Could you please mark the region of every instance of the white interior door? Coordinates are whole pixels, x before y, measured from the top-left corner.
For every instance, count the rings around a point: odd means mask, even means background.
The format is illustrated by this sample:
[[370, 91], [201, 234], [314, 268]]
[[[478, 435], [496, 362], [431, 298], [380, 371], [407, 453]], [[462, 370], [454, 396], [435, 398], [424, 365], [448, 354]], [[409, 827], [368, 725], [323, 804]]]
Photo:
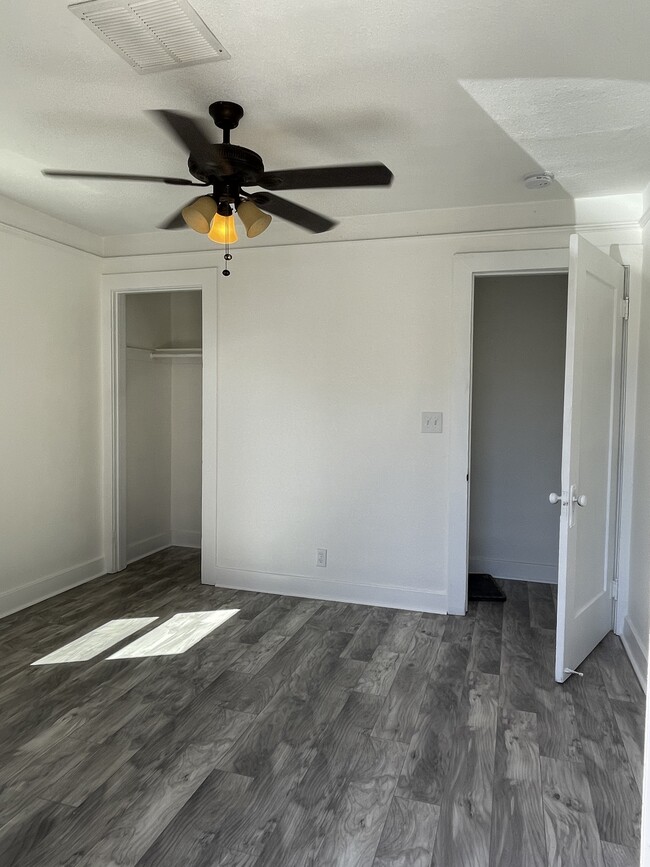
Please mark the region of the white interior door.
[[561, 493], [551, 497], [561, 507], [559, 553], [557, 642], [556, 647], [556, 680], [563, 683], [612, 628], [612, 580], [614, 575], [616, 526], [621, 356], [623, 325], [624, 267], [575, 234], [570, 241], [565, 388]]

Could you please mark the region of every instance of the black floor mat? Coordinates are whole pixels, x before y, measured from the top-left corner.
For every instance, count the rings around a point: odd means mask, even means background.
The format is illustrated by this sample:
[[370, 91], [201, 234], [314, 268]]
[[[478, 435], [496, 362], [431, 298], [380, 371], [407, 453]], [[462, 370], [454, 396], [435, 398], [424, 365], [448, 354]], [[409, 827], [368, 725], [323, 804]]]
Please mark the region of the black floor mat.
[[499, 588], [495, 580], [491, 575], [482, 573], [470, 573], [468, 577], [468, 599], [471, 601], [506, 601], [506, 594]]

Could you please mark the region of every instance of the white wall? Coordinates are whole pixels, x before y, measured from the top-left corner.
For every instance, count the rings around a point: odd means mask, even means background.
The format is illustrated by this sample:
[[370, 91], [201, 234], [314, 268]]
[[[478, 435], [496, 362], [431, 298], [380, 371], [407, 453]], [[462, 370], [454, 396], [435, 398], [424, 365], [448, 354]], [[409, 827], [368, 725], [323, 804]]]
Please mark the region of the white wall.
[[[446, 604], [448, 518], [447, 514], [449, 429], [438, 437], [419, 434], [419, 413], [424, 409], [449, 410], [453, 254], [474, 251], [567, 247], [570, 228], [427, 235], [457, 229], [457, 215], [441, 213], [434, 223], [421, 220], [412, 232], [416, 237], [235, 250], [231, 277], [220, 279], [218, 318], [207, 326], [211, 341], [220, 341], [219, 398], [219, 479], [218, 554], [205, 573], [213, 580], [284, 590], [443, 610]], [[57, 352], [76, 373], [63, 405], [77, 405], [62, 423], [53, 409], [56, 446], [85, 468], [79, 484], [80, 520], [58, 526], [57, 545], [40, 558], [13, 556], [11, 545], [2, 552], [3, 581], [11, 555], [21, 574], [16, 583], [87, 563], [98, 554], [94, 532], [99, 461], [92, 455], [93, 425], [98, 423], [97, 372], [92, 363], [98, 348], [96, 296], [77, 298], [81, 273], [95, 279], [95, 259], [18, 235], [9, 237], [6, 275], [21, 291], [3, 295], [3, 321], [16, 322], [30, 295], [22, 293], [22, 281], [39, 288], [37, 310], [47, 309], [47, 324], [57, 319], [44, 286], [55, 282], [69, 307]], [[103, 259], [103, 273], [218, 268], [222, 263], [220, 251], [141, 255]], [[18, 471], [6, 474], [17, 493], [11, 504], [6, 537], [26, 541], [25, 533], [16, 535], [15, 503], [45, 526], [40, 510], [41, 479], [34, 487], [36, 498], [25, 497], [34, 462], [24, 462], [26, 482]], [[613, 210], [611, 218], [625, 222], [610, 228], [582, 227], [587, 238], [603, 248], [620, 243], [623, 257], [641, 240], [631, 212], [626, 219]], [[522, 205], [516, 214], [495, 206], [487, 221], [492, 225], [533, 225], [546, 219], [542, 209]], [[12, 353], [34, 343], [16, 328], [2, 347]], [[257, 538], [245, 511], [248, 503], [265, 534], [249, 553], [246, 541]], [[331, 556], [326, 570], [314, 567], [314, 548], [327, 545]], [[5, 455], [12, 453], [6, 439], [19, 439], [13, 422], [4, 427]], [[606, 221], [609, 204], [603, 199], [591, 224]], [[45, 449], [49, 441], [41, 435], [31, 436], [32, 451]], [[43, 487], [51, 492], [54, 477], [40, 464]], [[70, 418], [83, 419], [83, 428], [69, 429]], [[43, 430], [42, 406], [31, 410]], [[23, 396], [22, 389], [6, 405], [15, 406]], [[261, 413], [249, 398], [260, 396]], [[53, 497], [61, 515], [58, 490]], [[36, 356], [47, 353], [39, 343]], [[639, 274], [633, 269], [633, 291]], [[52, 513], [47, 495], [45, 513]]]
[[[441, 272], [431, 239], [404, 239], [242, 251], [233, 262], [232, 276], [220, 282], [218, 337], [218, 573], [227, 580], [232, 569], [239, 578], [261, 573], [305, 577], [307, 591], [344, 595], [364, 586], [385, 602], [394, 597], [437, 607], [446, 590], [446, 541], [439, 531], [446, 523], [446, 459], [448, 432], [434, 436], [420, 434], [420, 411], [445, 408], [449, 364], [447, 262]], [[316, 548], [328, 548], [328, 568], [316, 568]]]
[[636, 663], [637, 670], [644, 681], [647, 667], [648, 648], [650, 591], [650, 223], [643, 231], [643, 296], [636, 312], [640, 317], [640, 332], [636, 405], [636, 431], [634, 461], [634, 497], [633, 501], [630, 561], [630, 578], [628, 615], [625, 620], [623, 637], [628, 649]]
[[[637, 668], [642, 676], [644, 662], [647, 670], [648, 631], [648, 600], [650, 593], [650, 547], [648, 541], [650, 486], [650, 438], [648, 434], [650, 422], [650, 222], [643, 229], [643, 295], [641, 309], [641, 333], [639, 361], [637, 445], [635, 451], [635, 487], [632, 535], [630, 597], [635, 602], [629, 606], [629, 616], [625, 621], [623, 638], [627, 649], [638, 654]], [[641, 829], [641, 867], [650, 867], [650, 760], [644, 763], [642, 824]], [[650, 756], [650, 725], [646, 724], [644, 751], [646, 757]], [[650, 720], [650, 689], [646, 683], [646, 720]], [[650, 205], [650, 184], [646, 191]]]
[[486, 572], [497, 577], [557, 582], [559, 511], [548, 503], [548, 492], [560, 489], [567, 296], [567, 275], [538, 275], [530, 276], [490, 276], [476, 279], [474, 305], [471, 460], [470, 563], [471, 572]]
[[0, 404], [3, 413], [0, 428], [0, 540], [0, 615], [24, 606], [103, 572], [101, 505], [101, 465], [99, 281], [99, 258], [62, 245], [3, 228], [0, 232], [0, 261], [2, 265], [2, 287], [0, 293], [0, 322], [3, 328], [0, 343]]
[[[452, 378], [452, 306], [454, 253], [477, 251], [568, 248], [569, 229], [367, 240], [234, 250], [230, 277], [218, 276], [218, 315], [206, 325], [206, 338], [218, 345], [217, 553], [213, 563], [204, 561], [204, 580], [226, 585], [440, 611], [446, 610], [448, 545], [449, 444], [454, 433], [447, 426]], [[219, 268], [222, 262], [219, 250], [209, 252], [132, 256], [105, 260], [106, 273], [133, 271], [160, 272], [160, 286], [178, 269]], [[640, 240], [639, 229], [582, 230], [589, 241], [605, 248], [618, 243], [624, 258]], [[441, 435], [420, 434], [420, 415], [423, 410], [443, 411], [446, 420]], [[328, 547], [328, 566], [316, 566], [316, 547]], [[633, 289], [640, 276], [633, 270]]]

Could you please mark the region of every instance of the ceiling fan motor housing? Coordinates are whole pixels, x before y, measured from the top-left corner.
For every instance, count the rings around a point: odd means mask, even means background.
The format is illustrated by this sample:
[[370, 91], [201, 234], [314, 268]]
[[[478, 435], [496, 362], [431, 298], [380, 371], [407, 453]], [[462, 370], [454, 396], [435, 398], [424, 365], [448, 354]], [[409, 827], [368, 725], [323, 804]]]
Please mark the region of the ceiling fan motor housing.
[[[240, 186], [251, 185], [256, 185], [259, 178], [264, 172], [264, 165], [260, 156], [252, 150], [241, 146], [229, 144], [213, 144], [215, 156], [214, 163], [203, 162], [200, 167], [190, 155], [188, 161], [188, 167], [191, 174], [196, 178], [204, 183], [213, 184], [218, 187], [220, 183], [220, 178], [227, 177], [230, 182], [237, 182]], [[224, 163], [232, 169], [226, 174], [224, 170]]]

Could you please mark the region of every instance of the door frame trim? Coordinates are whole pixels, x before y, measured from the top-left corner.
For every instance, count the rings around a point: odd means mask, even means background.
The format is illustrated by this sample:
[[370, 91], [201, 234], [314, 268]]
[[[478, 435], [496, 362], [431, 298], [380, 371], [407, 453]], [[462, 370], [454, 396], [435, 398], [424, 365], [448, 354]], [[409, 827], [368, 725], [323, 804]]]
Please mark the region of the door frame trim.
[[125, 428], [125, 377], [126, 355], [125, 332], [125, 298], [127, 294], [154, 292], [202, 291], [203, 372], [202, 381], [202, 581], [206, 565], [214, 562], [216, 550], [216, 500], [217, 410], [215, 396], [217, 389], [217, 281], [216, 268], [158, 272], [148, 272], [102, 275], [101, 322], [103, 441], [103, 528], [105, 567], [110, 574], [126, 568], [126, 487], [123, 481], [125, 472], [125, 452], [122, 445]]
[[[449, 537], [448, 560], [448, 610], [449, 614], [464, 615], [467, 610], [467, 577], [469, 561], [469, 483], [468, 479], [471, 442], [471, 379], [474, 283], [476, 276], [507, 274], [568, 273], [570, 251], [567, 247], [531, 250], [458, 253], [454, 256], [452, 312], [453, 366], [451, 381], [450, 428], [455, 433], [450, 442], [448, 514]], [[628, 603], [631, 518], [631, 489], [633, 482], [632, 462], [636, 407], [634, 401], [627, 400], [622, 407], [620, 424], [622, 449], [619, 466], [621, 494], [617, 519], [617, 557], [618, 597], [616, 601], [613, 628], [616, 634], [623, 635]], [[638, 348], [638, 318], [631, 315], [623, 334], [622, 351], [627, 363], [623, 372], [622, 394], [634, 394], [637, 374], [636, 352]], [[640, 265], [637, 245], [607, 245], [607, 252], [629, 270], [627, 291], [634, 305], [640, 286]]]
[[449, 614], [464, 615], [467, 610], [467, 581], [469, 558], [469, 481], [471, 422], [471, 373], [473, 330], [473, 306], [475, 277], [490, 275], [542, 274], [569, 273], [569, 247], [536, 250], [463, 253], [454, 255], [452, 312], [454, 357], [451, 387], [450, 428], [454, 433], [450, 443], [450, 466], [448, 512], [449, 517], [448, 586], [448, 610]]
[[[621, 355], [619, 407], [619, 420], [617, 462], [616, 521], [616, 533], [614, 541], [614, 553], [615, 571], [614, 578], [616, 593], [612, 601], [612, 628], [617, 634], [622, 634], [624, 623], [623, 600], [621, 596], [622, 550], [624, 544], [623, 529], [625, 510], [626, 483], [625, 478], [625, 446], [626, 414], [628, 406], [628, 386], [629, 314], [631, 270], [630, 265], [622, 263], [624, 270], [623, 298], [628, 304], [628, 318], [623, 320], [623, 328], [621, 338]], [[627, 585], [625, 591], [625, 608], [627, 608]], [[629, 551], [625, 550], [625, 556], [629, 556]]]

